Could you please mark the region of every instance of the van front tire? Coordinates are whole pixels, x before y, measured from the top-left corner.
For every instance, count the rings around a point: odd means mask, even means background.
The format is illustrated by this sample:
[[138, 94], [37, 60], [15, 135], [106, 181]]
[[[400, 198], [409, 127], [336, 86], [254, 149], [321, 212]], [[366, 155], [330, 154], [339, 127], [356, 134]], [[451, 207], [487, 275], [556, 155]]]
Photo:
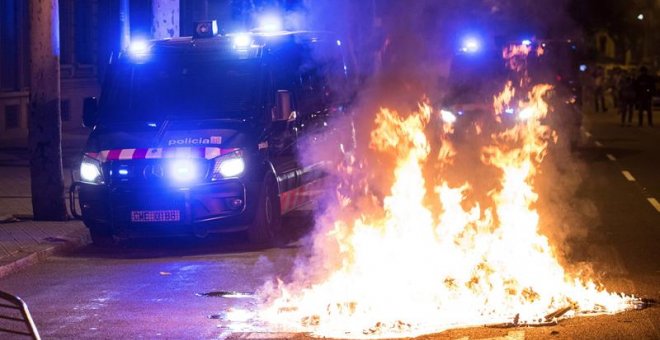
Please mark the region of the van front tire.
[[282, 238], [281, 233], [281, 216], [279, 196], [275, 179], [270, 176], [264, 183], [262, 187], [261, 193], [258, 199], [256, 215], [252, 223], [248, 229], [248, 238], [251, 243], [269, 246], [274, 246], [279, 244]]

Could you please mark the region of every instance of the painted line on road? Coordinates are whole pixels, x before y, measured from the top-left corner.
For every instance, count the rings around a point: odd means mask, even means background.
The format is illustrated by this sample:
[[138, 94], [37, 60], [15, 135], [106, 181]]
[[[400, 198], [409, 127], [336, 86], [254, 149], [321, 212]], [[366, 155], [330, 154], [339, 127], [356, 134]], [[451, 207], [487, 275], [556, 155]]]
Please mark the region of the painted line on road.
[[606, 155], [609, 160], [612, 161], [616, 161], [616, 159], [612, 154], [608, 154]]
[[603, 144], [601, 142], [597, 141], [595, 141], [594, 144], [598, 147], [603, 147]]
[[629, 181], [635, 181], [635, 179], [632, 174], [628, 171], [627, 170], [623, 170], [622, 173], [625, 178]]
[[660, 202], [659, 202], [654, 198], [647, 198], [647, 199], [652, 206], [659, 212], [660, 212]]
[[592, 134], [588, 131], [583, 132], [585, 133], [585, 134], [588, 138], [592, 137]]
[[525, 331], [509, 331], [506, 336], [488, 338], [484, 338], [474, 339], [477, 340], [524, 340], [525, 338]]

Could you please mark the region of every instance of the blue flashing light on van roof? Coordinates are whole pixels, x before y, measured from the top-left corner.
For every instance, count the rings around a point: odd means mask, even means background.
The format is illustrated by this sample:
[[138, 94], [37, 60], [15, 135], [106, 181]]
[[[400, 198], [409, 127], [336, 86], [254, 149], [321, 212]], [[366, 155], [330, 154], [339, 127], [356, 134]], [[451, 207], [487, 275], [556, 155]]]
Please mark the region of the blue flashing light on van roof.
[[266, 32], [275, 32], [283, 30], [283, 24], [282, 19], [280, 16], [272, 14], [267, 14], [258, 18], [258, 27], [255, 28], [255, 31]]
[[526, 46], [530, 46], [532, 43], [533, 42], [529, 39], [525, 39], [521, 41], [522, 45]]
[[135, 40], [131, 42], [128, 48], [128, 52], [132, 57], [137, 58], [142, 58], [148, 55], [150, 50], [149, 42], [143, 39], [135, 39]]

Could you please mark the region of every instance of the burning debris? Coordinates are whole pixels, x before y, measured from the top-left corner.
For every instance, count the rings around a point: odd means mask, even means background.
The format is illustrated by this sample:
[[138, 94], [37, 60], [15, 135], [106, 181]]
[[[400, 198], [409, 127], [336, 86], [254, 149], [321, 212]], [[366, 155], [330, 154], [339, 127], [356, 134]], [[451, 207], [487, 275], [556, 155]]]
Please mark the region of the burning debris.
[[[485, 325], [515, 326], [552, 324], [563, 318], [592, 313], [613, 313], [632, 308], [637, 299], [609, 292], [589, 278], [567, 272], [562, 266], [548, 238], [539, 232], [538, 195], [534, 188], [534, 180], [547, 152], [548, 144], [556, 141], [557, 135], [544, 121], [551, 108], [545, 99], [551, 89], [547, 84], [531, 87], [527, 96], [514, 103], [522, 114], [514, 121], [498, 119], [487, 143], [480, 148], [480, 164], [474, 166], [476, 174], [497, 174], [497, 182], [485, 194], [475, 195], [466, 173], [464, 182], [456, 185], [447, 180], [452, 171], [451, 166], [461, 155], [451, 142], [453, 120], [443, 119], [442, 114], [423, 101], [417, 111], [406, 114], [384, 108], [378, 112], [370, 140], [369, 149], [384, 158], [393, 158], [392, 168], [384, 169], [385, 162], [370, 165], [391, 174], [389, 192], [381, 198], [370, 194], [366, 180], [355, 180], [357, 168], [370, 169], [368, 165], [353, 163], [343, 166], [344, 181], [338, 192], [338, 207], [329, 209], [320, 219], [314, 243], [314, 256], [305, 263], [291, 282], [278, 281], [265, 287], [261, 293], [264, 303], [257, 316], [275, 330], [290, 332], [308, 332], [322, 336], [345, 338], [368, 337], [406, 337], [438, 332], [451, 328]], [[515, 99], [510, 82], [501, 95], [495, 98], [494, 106], [497, 116]], [[443, 128], [433, 128], [437, 121]]]

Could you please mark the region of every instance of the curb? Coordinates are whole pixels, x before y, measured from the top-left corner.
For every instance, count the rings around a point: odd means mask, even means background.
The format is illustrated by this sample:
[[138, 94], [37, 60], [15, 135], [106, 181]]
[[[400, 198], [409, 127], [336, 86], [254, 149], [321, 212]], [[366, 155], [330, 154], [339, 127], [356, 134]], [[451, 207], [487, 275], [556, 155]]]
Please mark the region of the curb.
[[51, 237], [44, 239], [45, 243], [37, 245], [21, 251], [16, 254], [5, 259], [0, 260], [0, 278], [7, 276], [28, 267], [43, 261], [55, 254], [70, 251], [91, 243], [91, 237], [86, 229], [80, 229], [63, 236]]

